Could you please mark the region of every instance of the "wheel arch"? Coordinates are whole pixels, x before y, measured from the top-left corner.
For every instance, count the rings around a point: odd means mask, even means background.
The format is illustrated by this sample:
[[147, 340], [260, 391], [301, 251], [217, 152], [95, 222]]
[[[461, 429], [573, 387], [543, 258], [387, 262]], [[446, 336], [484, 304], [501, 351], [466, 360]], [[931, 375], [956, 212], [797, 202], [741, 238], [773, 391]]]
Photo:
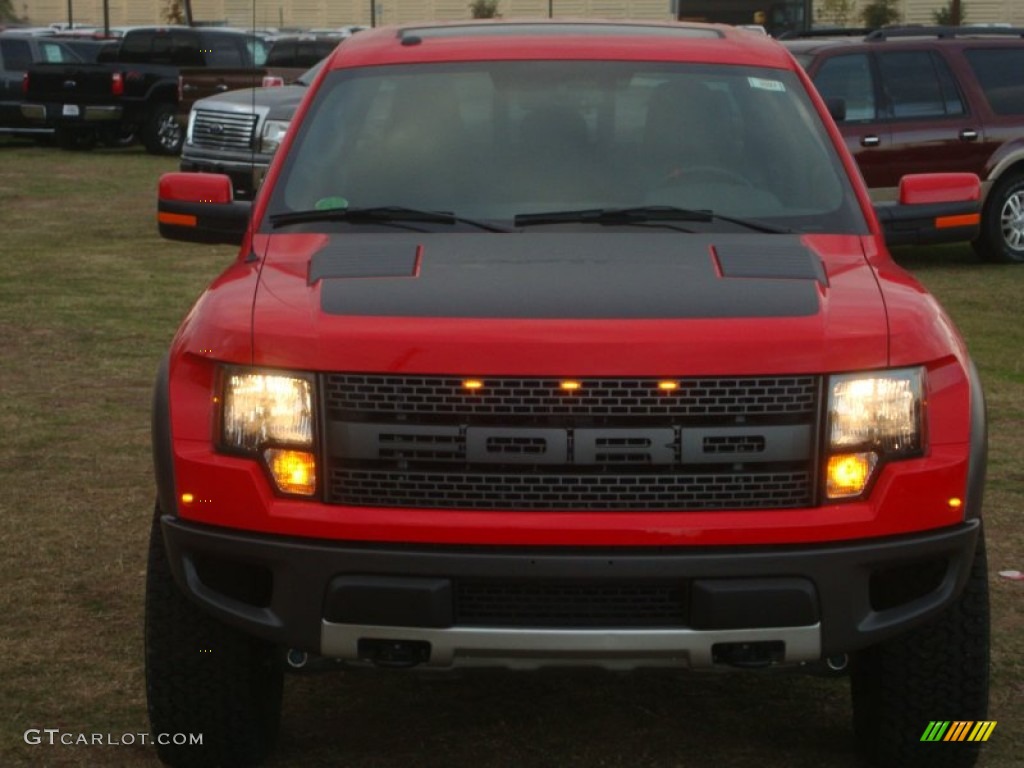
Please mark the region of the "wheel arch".
[[986, 170], [986, 174], [983, 180], [983, 186], [985, 190], [985, 197], [1004, 179], [1013, 175], [1024, 175], [1024, 138], [1003, 146], [992, 158]]
[[987, 466], [988, 444], [987, 408], [981, 381], [975, 364], [971, 360], [968, 372], [970, 383], [970, 451], [966, 495], [964, 507], [965, 519], [981, 518]]
[[168, 514], [177, 514], [176, 486], [174, 472], [170, 412], [169, 377], [170, 357], [166, 354], [159, 365], [153, 392], [151, 420], [151, 432], [152, 452], [157, 490], [157, 499], [159, 511]]

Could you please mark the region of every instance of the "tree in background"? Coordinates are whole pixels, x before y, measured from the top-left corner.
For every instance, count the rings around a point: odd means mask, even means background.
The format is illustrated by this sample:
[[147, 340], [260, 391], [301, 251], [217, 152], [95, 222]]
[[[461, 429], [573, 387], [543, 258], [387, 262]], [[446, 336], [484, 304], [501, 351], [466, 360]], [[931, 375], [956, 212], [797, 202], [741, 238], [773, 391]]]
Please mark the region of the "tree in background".
[[966, 23], [966, 14], [962, 7], [962, 3], [957, 0], [949, 0], [949, 4], [945, 7], [933, 12], [933, 17], [936, 24], [946, 26], [958, 26]]
[[879, 28], [894, 23], [900, 19], [900, 13], [896, 5], [897, 0], [873, 0], [869, 4], [864, 7], [861, 16], [866, 26], [870, 28]]
[[185, 14], [182, 0], [165, 0], [163, 19], [170, 24], [185, 24]]
[[817, 19], [837, 27], [846, 27], [854, 10], [855, 0], [823, 0], [821, 6], [817, 12]]
[[499, 17], [498, 8], [498, 0], [474, 0], [469, 6], [471, 13], [473, 19], [490, 19]]
[[12, 4], [13, 0], [0, 0], [0, 21], [16, 21], [20, 19], [15, 12]]

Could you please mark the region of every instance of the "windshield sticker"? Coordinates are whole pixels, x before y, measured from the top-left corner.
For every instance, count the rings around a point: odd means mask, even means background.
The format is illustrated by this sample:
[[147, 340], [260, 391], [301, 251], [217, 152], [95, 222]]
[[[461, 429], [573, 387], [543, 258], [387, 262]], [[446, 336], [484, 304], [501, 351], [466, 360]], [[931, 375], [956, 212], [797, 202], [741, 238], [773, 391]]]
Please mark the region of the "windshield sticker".
[[339, 196], [329, 196], [318, 200], [314, 205], [314, 209], [319, 211], [330, 210], [347, 209], [349, 205], [347, 199]]
[[781, 81], [764, 79], [753, 77], [748, 77], [748, 82], [751, 88], [779, 92], [786, 92], [786, 86]]

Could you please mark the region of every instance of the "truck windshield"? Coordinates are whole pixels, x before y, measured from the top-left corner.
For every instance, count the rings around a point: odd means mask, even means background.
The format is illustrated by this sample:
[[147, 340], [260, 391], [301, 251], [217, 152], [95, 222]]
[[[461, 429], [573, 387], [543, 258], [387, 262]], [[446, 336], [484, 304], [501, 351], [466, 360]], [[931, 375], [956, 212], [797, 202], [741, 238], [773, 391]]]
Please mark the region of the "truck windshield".
[[[501, 61], [339, 70], [329, 75], [299, 132], [271, 202], [271, 214], [327, 209], [401, 207], [511, 223], [518, 217], [562, 211], [664, 207], [715, 212], [700, 229], [730, 228], [728, 217], [765, 222], [772, 229], [806, 232], [862, 233], [867, 230], [837, 156], [801, 84], [791, 72], [746, 67], [670, 65], [631, 62]], [[565, 226], [584, 227], [609, 222], [584, 217]], [[332, 217], [326, 226], [338, 226], [346, 217]]]

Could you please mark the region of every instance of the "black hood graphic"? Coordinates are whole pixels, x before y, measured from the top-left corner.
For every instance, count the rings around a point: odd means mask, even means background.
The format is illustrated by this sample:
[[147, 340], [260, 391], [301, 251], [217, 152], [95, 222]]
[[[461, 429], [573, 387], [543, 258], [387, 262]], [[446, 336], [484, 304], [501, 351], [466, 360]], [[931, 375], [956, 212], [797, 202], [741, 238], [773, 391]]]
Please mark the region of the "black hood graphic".
[[322, 310], [328, 314], [405, 317], [636, 319], [796, 317], [815, 315], [819, 310], [819, 295], [828, 285], [820, 258], [794, 235], [705, 235], [668, 233], [432, 234], [422, 235], [337, 235], [310, 259], [309, 283], [320, 283]]

